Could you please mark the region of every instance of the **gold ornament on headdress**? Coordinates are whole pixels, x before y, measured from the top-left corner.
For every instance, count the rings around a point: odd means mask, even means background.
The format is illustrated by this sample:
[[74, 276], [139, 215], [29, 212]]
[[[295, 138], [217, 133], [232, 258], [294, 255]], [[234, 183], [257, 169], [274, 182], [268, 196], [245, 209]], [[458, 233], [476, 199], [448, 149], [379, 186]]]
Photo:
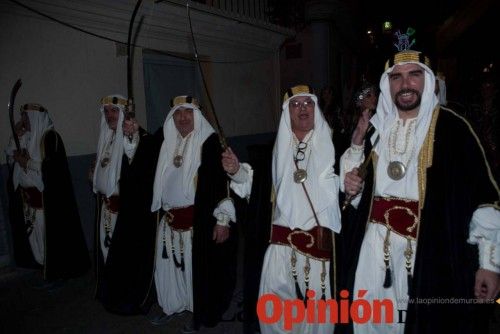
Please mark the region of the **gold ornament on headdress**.
[[284, 102], [293, 96], [299, 94], [303, 93], [308, 94], [314, 94], [313, 88], [307, 85], [298, 85], [293, 87], [292, 87], [287, 90], [284, 95], [283, 102]]
[[199, 108], [199, 103], [197, 99], [191, 96], [178, 96], [172, 99], [170, 104], [171, 106], [172, 107], [183, 104], [191, 104], [195, 106], [197, 108]]
[[124, 106], [124, 108], [127, 104], [127, 100], [122, 98], [117, 97], [107, 96], [108, 97], [103, 97], [100, 101], [101, 104], [104, 105], [111, 104]]
[[42, 112], [46, 112], [48, 110], [41, 105], [36, 103], [28, 103], [23, 105], [22, 105], [20, 109], [21, 112], [29, 110]]

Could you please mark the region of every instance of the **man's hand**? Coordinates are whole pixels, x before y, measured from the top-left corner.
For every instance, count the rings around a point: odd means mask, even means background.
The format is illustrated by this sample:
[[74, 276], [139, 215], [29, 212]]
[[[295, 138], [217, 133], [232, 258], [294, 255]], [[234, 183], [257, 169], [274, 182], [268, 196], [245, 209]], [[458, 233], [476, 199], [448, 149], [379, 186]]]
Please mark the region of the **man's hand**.
[[222, 165], [224, 169], [228, 174], [233, 175], [237, 173], [240, 167], [239, 161], [237, 157], [233, 152], [229, 146], [222, 154]]
[[344, 185], [345, 193], [353, 197], [355, 196], [361, 191], [364, 181], [358, 174], [359, 174], [359, 170], [358, 168], [354, 168], [353, 170], [345, 174]]
[[14, 127], [15, 133], [19, 139], [21, 137], [26, 133], [26, 129], [23, 121], [18, 121], [15, 125]]
[[123, 132], [125, 136], [130, 137], [134, 135], [138, 130], [139, 129], [139, 125], [135, 118], [130, 118], [132, 119], [128, 119], [124, 120], [123, 125]]
[[479, 300], [484, 301], [488, 299], [493, 299], [497, 296], [500, 291], [500, 275], [492, 271], [480, 268], [476, 273], [474, 291], [475, 297]]
[[213, 233], [213, 240], [215, 240], [217, 244], [222, 243], [228, 239], [229, 235], [230, 227], [228, 226], [222, 226], [217, 224], [214, 226]]
[[358, 120], [357, 126], [353, 132], [352, 139], [352, 143], [359, 146], [363, 145], [363, 140], [367, 131], [369, 125], [369, 121], [371, 117], [371, 113], [370, 109], [365, 109], [360, 116]]
[[28, 168], [27, 167], [27, 164], [30, 159], [29, 153], [24, 149], [20, 151], [16, 150], [12, 153], [14, 153], [13, 158], [15, 162], [19, 163], [20, 166], [24, 169]]

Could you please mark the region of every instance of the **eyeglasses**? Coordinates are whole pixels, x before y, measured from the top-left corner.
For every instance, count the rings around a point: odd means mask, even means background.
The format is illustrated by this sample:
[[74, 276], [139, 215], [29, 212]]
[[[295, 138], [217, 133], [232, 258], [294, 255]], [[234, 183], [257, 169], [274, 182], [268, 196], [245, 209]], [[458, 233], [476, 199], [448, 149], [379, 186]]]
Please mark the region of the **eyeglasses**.
[[305, 151], [307, 147], [308, 144], [305, 142], [299, 142], [297, 145], [297, 152], [294, 158], [295, 162], [302, 161], [305, 159]]
[[310, 100], [300, 101], [291, 101], [290, 104], [291, 107], [297, 109], [301, 107], [307, 108], [309, 107], [313, 107], [314, 105], [314, 101], [309, 99]]

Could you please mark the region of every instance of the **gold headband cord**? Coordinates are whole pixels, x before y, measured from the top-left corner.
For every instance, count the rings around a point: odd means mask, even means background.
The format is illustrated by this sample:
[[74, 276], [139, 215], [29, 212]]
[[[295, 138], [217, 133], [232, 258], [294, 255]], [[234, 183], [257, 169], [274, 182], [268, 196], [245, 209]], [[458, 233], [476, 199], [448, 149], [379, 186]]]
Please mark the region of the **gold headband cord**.
[[121, 98], [108, 96], [101, 99], [100, 102], [103, 105], [112, 104], [126, 106], [127, 104], [127, 100]]

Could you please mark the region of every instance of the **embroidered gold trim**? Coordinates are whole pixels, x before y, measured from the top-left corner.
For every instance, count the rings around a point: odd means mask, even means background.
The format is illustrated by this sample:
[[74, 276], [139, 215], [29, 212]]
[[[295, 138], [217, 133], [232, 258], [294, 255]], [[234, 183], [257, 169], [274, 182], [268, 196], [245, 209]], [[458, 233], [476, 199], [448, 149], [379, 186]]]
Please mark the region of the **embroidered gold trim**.
[[493, 260], [495, 260], [495, 253], [496, 247], [495, 245], [491, 245], [490, 250], [489, 263], [495, 267], [498, 268], [500, 268], [500, 263], [497, 263]]

